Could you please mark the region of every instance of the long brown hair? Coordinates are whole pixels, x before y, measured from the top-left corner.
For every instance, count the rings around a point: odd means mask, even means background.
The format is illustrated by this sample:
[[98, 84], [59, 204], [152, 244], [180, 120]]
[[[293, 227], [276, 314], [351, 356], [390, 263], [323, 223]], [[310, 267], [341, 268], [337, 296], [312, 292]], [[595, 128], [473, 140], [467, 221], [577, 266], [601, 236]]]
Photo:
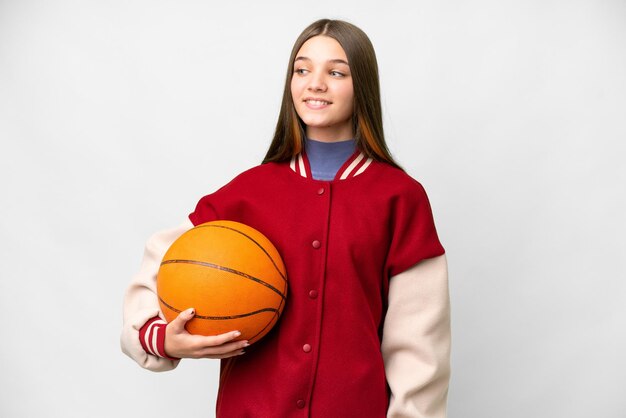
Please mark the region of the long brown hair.
[[385, 142], [383, 128], [378, 67], [374, 49], [368, 37], [361, 29], [350, 23], [339, 20], [321, 19], [308, 26], [297, 39], [291, 51], [281, 107], [273, 139], [262, 163], [287, 161], [302, 151], [305, 137], [304, 123], [296, 113], [291, 92], [291, 80], [293, 76], [295, 58], [302, 45], [309, 39], [315, 36], [322, 35], [334, 38], [344, 50], [348, 59], [352, 77], [354, 96], [354, 107], [352, 119], [356, 147], [372, 159], [386, 162], [396, 167], [401, 168], [392, 158]]

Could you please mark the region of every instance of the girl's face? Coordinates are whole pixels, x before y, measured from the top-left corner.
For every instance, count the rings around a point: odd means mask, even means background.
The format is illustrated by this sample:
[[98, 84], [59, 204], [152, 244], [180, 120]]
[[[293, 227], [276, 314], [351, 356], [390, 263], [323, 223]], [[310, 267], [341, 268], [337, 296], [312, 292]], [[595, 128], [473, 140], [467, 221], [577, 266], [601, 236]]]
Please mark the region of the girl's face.
[[349, 64], [344, 50], [334, 38], [320, 35], [311, 38], [304, 43], [296, 55], [294, 63], [294, 72], [291, 82], [291, 92], [296, 112], [306, 125], [306, 134], [308, 138], [328, 142], [354, 138], [352, 126], [353, 104], [354, 100], [353, 87]]

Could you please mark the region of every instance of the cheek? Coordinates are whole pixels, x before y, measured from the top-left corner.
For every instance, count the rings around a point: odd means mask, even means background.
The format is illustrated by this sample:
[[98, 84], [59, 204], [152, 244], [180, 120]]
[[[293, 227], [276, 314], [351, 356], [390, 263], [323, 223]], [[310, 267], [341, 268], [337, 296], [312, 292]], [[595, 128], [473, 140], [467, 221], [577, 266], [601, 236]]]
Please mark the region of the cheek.
[[352, 85], [348, 85], [350, 86], [344, 86], [344, 87], [341, 92], [342, 97], [345, 104], [345, 108], [350, 110], [351, 111], [352, 111], [354, 102], [354, 95]]
[[337, 91], [339, 95], [341, 95], [342, 99], [347, 102], [352, 102], [353, 100], [354, 93], [353, 92], [353, 87], [351, 82], [344, 82], [337, 86]]
[[292, 78], [291, 85], [290, 83], [291, 96], [293, 104], [294, 109], [297, 115], [302, 118], [301, 112], [303, 107], [303, 103], [300, 99], [302, 94], [302, 89], [301, 85], [296, 78]]
[[298, 101], [296, 99], [300, 93], [301, 89], [301, 88], [300, 84], [296, 78], [292, 78], [290, 86], [291, 90], [292, 99], [294, 99], [294, 103]]

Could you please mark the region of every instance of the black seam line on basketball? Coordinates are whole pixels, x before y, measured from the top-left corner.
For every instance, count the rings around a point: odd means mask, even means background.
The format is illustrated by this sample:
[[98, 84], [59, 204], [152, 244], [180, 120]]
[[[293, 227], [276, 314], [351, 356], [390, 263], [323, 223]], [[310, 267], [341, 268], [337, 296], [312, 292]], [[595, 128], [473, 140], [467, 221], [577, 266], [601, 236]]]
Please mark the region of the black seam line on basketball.
[[277, 271], [284, 281], [287, 281], [286, 277], [283, 274], [276, 264], [274, 260], [271, 256], [265, 249], [265, 248], [258, 243], [258, 242], [248, 235], [234, 228], [223, 225], [200, 225], [196, 227], [211, 227], [227, 229], [231, 230], [244, 236], [253, 242], [265, 253], [272, 263]]
[[269, 326], [272, 322], [276, 316], [276, 313], [274, 313], [271, 317], [270, 321], [260, 330], [254, 335], [248, 339], [250, 340], [248, 341], [254, 341], [256, 337], [263, 333]]
[[[275, 317], [277, 322], [280, 317], [280, 314], [278, 309], [280, 309], [280, 306], [279, 308], [275, 310], [274, 314], [271, 317], [268, 323], [259, 331], [253, 336], [248, 340], [254, 340], [257, 336], [261, 334], [271, 325], [274, 320]], [[282, 300], [281, 303], [282, 305]]]
[[283, 303], [284, 304], [286, 300], [282, 299], [279, 304], [278, 308], [277, 308], [267, 324], [255, 335], [250, 338], [249, 340], [253, 341], [257, 336], [261, 334], [271, 325], [274, 320], [275, 317], [276, 319], [276, 323], [280, 318], [283, 307]]
[[260, 279], [243, 272], [230, 268], [211, 263], [198, 261], [194, 260], [188, 260], [174, 259], [172, 260], [166, 260], [161, 263], [161, 266], [168, 264], [175, 264], [177, 263], [198, 265], [232, 273], [246, 278], [250, 280], [254, 281], [267, 287], [279, 295], [283, 299], [286, 297], [279, 290], [270, 284]]
[[[272, 308], [265, 308], [260, 310], [236, 315], [224, 316], [209, 316], [195, 315], [194, 318], [202, 319], [207, 320], [217, 320], [236, 319], [255, 315], [260, 313], [267, 312], [276, 312], [276, 309]], [[170, 305], [161, 298], [159, 296], [159, 299], [166, 307], [177, 313], [183, 312], [181, 310], [177, 309]]]
[[271, 325], [274, 320], [275, 317], [278, 322], [281, 313], [280, 312], [282, 306], [285, 300], [286, 299], [282, 299], [279, 304], [278, 308], [277, 308], [267, 324], [253, 336], [248, 340], [250, 340], [254, 341], [254, 340], [257, 336], [261, 334]]
[[[274, 322], [274, 318], [276, 318], [276, 323], [280, 318], [283, 307], [283, 303], [284, 304], [286, 300], [284, 297], [280, 302], [278, 307], [275, 312], [272, 316], [267, 324], [256, 334], [249, 339], [250, 341], [254, 341], [257, 336], [263, 333], [266, 329], [272, 325], [272, 322]], [[285, 288], [284, 292], [286, 295], [287, 282], [285, 282]]]

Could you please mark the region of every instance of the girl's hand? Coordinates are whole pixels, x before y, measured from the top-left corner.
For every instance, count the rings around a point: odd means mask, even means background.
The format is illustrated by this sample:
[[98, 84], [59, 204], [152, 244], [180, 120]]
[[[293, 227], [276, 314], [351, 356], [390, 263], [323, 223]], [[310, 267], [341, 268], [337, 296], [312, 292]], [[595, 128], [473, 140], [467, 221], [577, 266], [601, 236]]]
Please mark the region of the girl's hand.
[[249, 345], [247, 341], [230, 341], [240, 335], [239, 331], [234, 331], [214, 336], [203, 336], [190, 334], [185, 328], [185, 324], [194, 317], [196, 311], [192, 308], [182, 312], [172, 321], [166, 327], [164, 348], [167, 355], [171, 357], [186, 358], [205, 358], [220, 359], [242, 354], [244, 353], [243, 348]]

